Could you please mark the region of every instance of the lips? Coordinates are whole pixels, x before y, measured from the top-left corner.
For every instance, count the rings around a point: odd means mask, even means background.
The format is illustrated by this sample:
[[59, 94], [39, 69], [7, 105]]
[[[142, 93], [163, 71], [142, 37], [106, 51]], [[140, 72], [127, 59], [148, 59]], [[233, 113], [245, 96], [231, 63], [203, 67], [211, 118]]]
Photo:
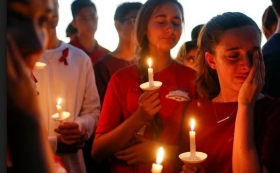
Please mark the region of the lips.
[[244, 80], [242, 81], [246, 80], [248, 75], [238, 75], [234, 77], [239, 80]]
[[170, 37], [165, 37], [161, 39], [164, 39], [162, 40], [172, 41], [175, 39]]

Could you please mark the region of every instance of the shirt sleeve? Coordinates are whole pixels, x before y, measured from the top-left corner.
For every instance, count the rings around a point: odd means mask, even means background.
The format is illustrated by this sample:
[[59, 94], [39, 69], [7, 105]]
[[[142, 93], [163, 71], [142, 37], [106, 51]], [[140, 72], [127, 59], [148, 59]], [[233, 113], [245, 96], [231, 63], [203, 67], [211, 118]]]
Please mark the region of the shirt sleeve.
[[118, 73], [115, 73], [111, 78], [108, 84], [108, 88], [107, 89], [102, 107], [101, 113], [96, 132], [97, 133], [101, 134], [106, 133], [117, 127], [121, 122], [122, 120], [122, 113], [121, 94], [122, 90], [121, 89], [121, 85], [120, 81], [118, 77]]
[[98, 93], [95, 81], [95, 78], [93, 68], [89, 58], [88, 57], [86, 68], [87, 68], [86, 79], [86, 83], [83, 101], [81, 109], [78, 117], [75, 118], [75, 122], [79, 124], [79, 127], [81, 131], [82, 125], [86, 130], [89, 138], [92, 135], [96, 128], [100, 113], [100, 102]]
[[61, 161], [59, 156], [55, 155], [54, 154], [54, 159], [57, 172], [58, 173], [67, 173], [66, 169], [65, 168], [65, 167]]

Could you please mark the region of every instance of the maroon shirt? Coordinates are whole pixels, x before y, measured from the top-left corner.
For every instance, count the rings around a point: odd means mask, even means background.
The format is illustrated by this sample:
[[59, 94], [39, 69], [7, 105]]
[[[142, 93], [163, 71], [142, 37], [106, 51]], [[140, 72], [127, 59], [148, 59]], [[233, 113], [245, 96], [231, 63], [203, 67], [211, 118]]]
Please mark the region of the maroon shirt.
[[94, 65], [95, 62], [99, 59], [105, 54], [109, 52], [110, 51], [105, 48], [99, 45], [97, 41], [96, 40], [96, 45], [93, 51], [89, 52], [83, 47], [79, 40], [77, 36], [74, 39], [69, 42], [69, 44], [70, 44], [78, 48], [79, 48], [85, 52], [91, 59], [92, 64]]
[[128, 61], [111, 56], [113, 55], [107, 54], [101, 58], [94, 64], [94, 68], [96, 83], [98, 90], [98, 91], [100, 98], [100, 104], [102, 105], [107, 88], [107, 86], [112, 75], [120, 69], [127, 67], [133, 64], [134, 64], [134, 60], [132, 61]]
[[[185, 116], [184, 127], [182, 131], [183, 135], [181, 136], [180, 153], [190, 151], [189, 142], [190, 120], [192, 116], [195, 120], [196, 142], [196, 151], [207, 153], [208, 156], [204, 162], [201, 163], [206, 172], [224, 173], [228, 173], [232, 172], [232, 157], [234, 128], [235, 126], [237, 102], [222, 103], [212, 102], [207, 98], [201, 98], [203, 99], [194, 100], [188, 105]], [[266, 96], [265, 98], [256, 101], [254, 110], [255, 114], [254, 124], [255, 142], [258, 153], [260, 163], [266, 167], [269, 172], [279, 172], [280, 170], [280, 114], [280, 99], [276, 99]], [[225, 118], [229, 115], [229, 118], [219, 123], [216, 122]], [[178, 169], [182, 170], [180, 165]]]

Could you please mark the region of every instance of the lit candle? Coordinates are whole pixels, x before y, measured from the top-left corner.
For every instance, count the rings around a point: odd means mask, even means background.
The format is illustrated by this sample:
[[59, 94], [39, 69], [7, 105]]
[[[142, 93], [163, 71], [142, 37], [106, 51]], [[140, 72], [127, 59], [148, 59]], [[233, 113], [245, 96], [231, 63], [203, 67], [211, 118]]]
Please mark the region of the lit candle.
[[161, 146], [158, 150], [157, 158], [156, 159], [156, 163], [153, 163], [151, 172], [154, 173], [161, 173], [163, 166], [161, 164], [163, 159], [164, 151], [162, 147]]
[[148, 69], [148, 75], [149, 83], [149, 87], [153, 87], [154, 85], [153, 72], [153, 68], [151, 67], [152, 63], [151, 58], [149, 58], [148, 61], [149, 68]]
[[62, 106], [60, 105], [62, 100], [63, 99], [59, 98], [56, 106], [59, 118], [62, 118]]
[[191, 158], [194, 160], [196, 157], [196, 150], [195, 139], [195, 135], [194, 126], [195, 122], [193, 118], [191, 121], [191, 131], [189, 132], [190, 138], [190, 148]]
[[42, 69], [47, 65], [44, 63], [40, 62], [36, 62], [35, 65], [35, 69]]

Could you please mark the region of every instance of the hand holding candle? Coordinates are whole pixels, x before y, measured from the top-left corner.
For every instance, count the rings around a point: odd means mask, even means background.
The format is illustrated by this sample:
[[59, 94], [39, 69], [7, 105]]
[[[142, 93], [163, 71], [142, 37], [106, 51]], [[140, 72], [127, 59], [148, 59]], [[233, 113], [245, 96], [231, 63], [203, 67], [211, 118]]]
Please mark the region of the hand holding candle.
[[190, 150], [191, 156], [190, 156], [194, 161], [196, 157], [196, 149], [195, 138], [195, 134], [196, 134], [194, 130], [194, 125], [195, 123], [193, 118], [191, 121], [191, 131], [189, 132], [190, 138]]
[[71, 113], [62, 111], [62, 107], [61, 104], [62, 100], [60, 97], [57, 102], [56, 109], [57, 107], [57, 113], [53, 114], [51, 117], [53, 120], [58, 121], [59, 121], [60, 124], [63, 124], [63, 121], [67, 119], [70, 115], [70, 114]]
[[157, 163], [153, 163], [151, 172], [154, 173], [161, 173], [163, 166], [161, 164], [163, 160], [164, 151], [162, 147], [160, 147], [158, 151], [156, 162]]
[[60, 105], [62, 100], [63, 99], [59, 98], [56, 106], [59, 119], [60, 118], [62, 118], [62, 106]]
[[148, 66], [149, 64], [148, 72], [149, 86], [149, 87], [153, 87], [154, 85], [154, 83], [153, 74], [154, 76], [153, 72], [153, 68], [151, 66], [152, 62], [151, 58], [148, 58]]

